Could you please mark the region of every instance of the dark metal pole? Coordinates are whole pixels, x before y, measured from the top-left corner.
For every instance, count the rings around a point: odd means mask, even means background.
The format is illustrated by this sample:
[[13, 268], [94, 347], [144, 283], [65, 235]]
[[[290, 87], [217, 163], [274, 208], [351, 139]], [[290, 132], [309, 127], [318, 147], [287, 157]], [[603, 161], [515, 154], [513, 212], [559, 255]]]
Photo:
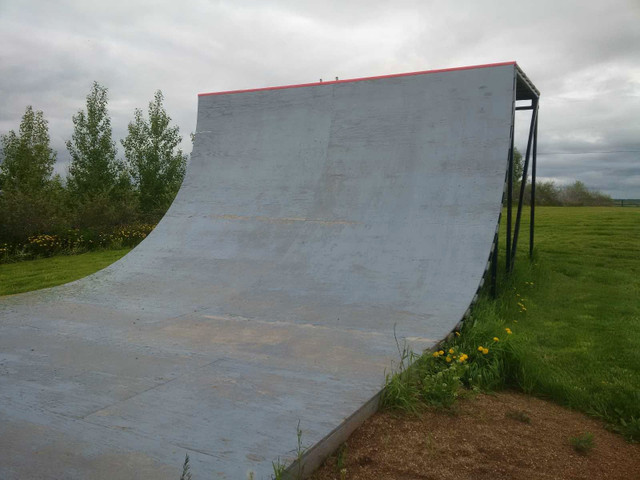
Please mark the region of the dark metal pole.
[[[530, 229], [529, 252], [530, 259], [533, 257], [534, 241], [535, 213], [535, 197], [536, 179], [537, 157], [537, 144], [538, 122], [538, 115], [536, 115], [536, 120], [534, 130], [533, 146], [532, 165], [532, 176], [531, 193]], [[536, 99], [536, 113], [539, 113], [538, 108], [538, 99]]]
[[[498, 253], [499, 233], [498, 229], [495, 234], [494, 241], [494, 246], [492, 254], [491, 265], [491, 296], [496, 299], [497, 295], [497, 275]], [[498, 226], [500, 223], [498, 221]]]
[[533, 109], [532, 113], [525, 158], [520, 187], [518, 205], [515, 226], [511, 254], [512, 256], [510, 266], [513, 270], [517, 248], [517, 245], [521, 220], [521, 216], [524, 203], [524, 195], [529, 165], [529, 161], [531, 154], [535, 124], [537, 117], [537, 109]]
[[512, 123], [511, 132], [511, 143], [508, 156], [509, 162], [508, 166], [507, 191], [507, 217], [506, 240], [506, 271], [511, 272], [511, 238], [512, 216], [512, 206], [513, 184], [513, 160], [514, 138], [514, 128]]
[[510, 142], [508, 156], [507, 183], [507, 215], [506, 238], [506, 250], [505, 255], [506, 263], [505, 267], [508, 274], [510, 270], [511, 252], [511, 238], [512, 216], [513, 177], [513, 154], [514, 148], [515, 126], [516, 101], [517, 97], [517, 84], [518, 72], [516, 67], [513, 79], [512, 102], [511, 122], [510, 131]]

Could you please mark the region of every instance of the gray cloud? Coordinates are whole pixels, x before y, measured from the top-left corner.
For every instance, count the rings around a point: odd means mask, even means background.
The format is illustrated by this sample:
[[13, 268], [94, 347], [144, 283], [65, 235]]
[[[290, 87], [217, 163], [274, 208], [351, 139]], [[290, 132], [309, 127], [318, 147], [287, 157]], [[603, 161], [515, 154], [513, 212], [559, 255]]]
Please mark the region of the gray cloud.
[[[135, 108], [145, 108], [157, 89], [164, 91], [166, 109], [182, 130], [184, 151], [190, 151], [189, 133], [195, 129], [197, 93], [204, 92], [316, 81], [336, 77], [346, 78], [512, 60], [516, 60], [542, 92], [541, 107], [539, 176], [565, 182], [577, 179], [617, 197], [640, 197], [640, 48], [640, 5], [635, 1], [538, 1], [534, 8], [512, 1], [464, 2], [353, 0], [349, 1], [255, 0], [177, 2], [173, 1], [115, 2], [0, 0], [0, 134], [17, 128], [26, 105], [43, 110], [49, 122], [53, 145], [58, 151], [60, 172], [68, 158], [63, 142], [72, 136], [71, 116], [81, 107], [94, 79], [110, 89], [110, 111], [116, 140], [124, 137]], [[518, 116], [517, 145], [525, 150], [527, 114]], [[623, 150], [633, 153], [575, 154], [581, 152]]]

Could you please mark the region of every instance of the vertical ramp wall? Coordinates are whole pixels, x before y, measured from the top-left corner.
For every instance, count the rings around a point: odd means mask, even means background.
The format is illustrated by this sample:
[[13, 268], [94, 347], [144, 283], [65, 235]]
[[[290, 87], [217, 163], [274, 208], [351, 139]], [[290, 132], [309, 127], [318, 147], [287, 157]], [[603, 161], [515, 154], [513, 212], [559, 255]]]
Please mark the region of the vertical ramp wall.
[[171, 213], [173, 230], [166, 238], [185, 238], [176, 247], [206, 261], [226, 289], [213, 302], [217, 311], [252, 318], [390, 332], [395, 322], [403, 336], [441, 338], [464, 313], [484, 271], [501, 204], [514, 94], [513, 65], [297, 88], [201, 96], [197, 131], [190, 173]]
[[455, 326], [469, 306], [484, 273], [500, 213], [514, 105], [515, 63], [490, 66], [265, 90], [202, 95], [199, 99], [196, 141], [185, 181], [172, 207], [151, 235], [125, 258], [98, 274], [62, 287], [1, 299], [0, 346], [6, 372], [0, 381], [0, 478], [24, 478], [35, 471], [42, 478], [101, 478], [95, 473], [105, 467], [117, 479], [137, 471], [141, 478], [173, 478], [187, 451], [198, 478], [245, 478], [248, 470], [256, 471], [256, 478], [268, 478], [273, 459], [293, 456], [299, 420], [305, 444], [320, 442], [381, 389], [385, 371], [397, 356], [394, 331], [417, 350], [431, 346]]

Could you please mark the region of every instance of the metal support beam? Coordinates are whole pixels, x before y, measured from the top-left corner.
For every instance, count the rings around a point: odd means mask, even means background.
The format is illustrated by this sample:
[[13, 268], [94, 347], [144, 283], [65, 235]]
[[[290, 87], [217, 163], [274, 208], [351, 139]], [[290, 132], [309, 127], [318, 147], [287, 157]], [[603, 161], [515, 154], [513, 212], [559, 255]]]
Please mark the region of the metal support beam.
[[529, 257], [533, 258], [534, 242], [535, 212], [535, 201], [536, 179], [537, 157], [537, 145], [538, 123], [538, 102], [536, 99], [536, 119], [534, 128], [533, 143], [532, 166], [531, 202], [530, 221]]
[[[512, 271], [515, 258], [519, 234], [522, 210], [524, 205], [524, 194], [526, 186], [526, 182], [531, 154], [535, 127], [537, 120], [537, 108], [534, 108], [532, 113], [528, 139], [526, 152], [521, 181], [516, 219], [512, 244], [510, 268]], [[535, 106], [537, 107], [537, 102]]]
[[[510, 142], [508, 154], [508, 167], [506, 175], [506, 226], [505, 269], [508, 275], [513, 270], [515, 259], [525, 192], [530, 160], [532, 165], [531, 170], [531, 205], [529, 251], [529, 256], [532, 257], [534, 245], [535, 197], [537, 158], [537, 132], [538, 120], [539, 92], [522, 71], [516, 65], [516, 74], [514, 78], [514, 91], [512, 109], [512, 121], [510, 135]], [[516, 111], [532, 111], [527, 147], [520, 186], [518, 208], [514, 226], [513, 217], [514, 155], [515, 120]], [[492, 278], [492, 293], [495, 293], [494, 280], [494, 270], [497, 265], [497, 241], [492, 256], [491, 274]], [[516, 101], [530, 100], [531, 105], [516, 105]], [[503, 207], [505, 206], [503, 195]]]
[[491, 257], [491, 296], [496, 299], [497, 296], [497, 279], [499, 242], [499, 231], [496, 232], [494, 239], [494, 246]]
[[512, 122], [511, 131], [511, 142], [508, 157], [507, 190], [507, 217], [506, 240], [506, 271], [511, 272], [511, 241], [512, 219], [512, 207], [513, 185], [514, 139], [514, 127]]

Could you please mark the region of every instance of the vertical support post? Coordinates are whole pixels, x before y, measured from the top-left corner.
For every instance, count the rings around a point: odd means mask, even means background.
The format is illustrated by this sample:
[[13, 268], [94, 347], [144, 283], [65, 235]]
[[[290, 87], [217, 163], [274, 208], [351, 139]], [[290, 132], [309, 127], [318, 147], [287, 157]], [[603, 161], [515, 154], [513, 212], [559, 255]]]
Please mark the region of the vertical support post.
[[532, 148], [535, 126], [537, 119], [537, 105], [535, 105], [532, 112], [525, 158], [520, 186], [516, 219], [511, 254], [512, 256], [510, 265], [512, 270], [515, 261], [515, 257], [517, 249], [517, 242], [518, 242], [522, 211], [524, 204], [524, 195], [528, 171]]
[[[537, 114], [534, 129], [533, 144], [532, 167], [532, 177], [530, 207], [531, 208], [530, 215], [530, 228], [529, 251], [529, 257], [533, 258], [534, 242], [535, 212], [535, 200], [536, 179], [537, 157], [537, 144], [538, 122], [538, 116]], [[538, 112], [538, 99], [536, 99], [535, 104], [536, 112]]]
[[507, 217], [506, 240], [506, 271], [511, 272], [511, 240], [512, 218], [512, 207], [513, 185], [513, 164], [514, 160], [513, 156], [514, 144], [514, 127], [512, 122], [511, 131], [511, 143], [508, 157], [507, 192]]
[[514, 69], [512, 97], [511, 125], [510, 128], [510, 141], [508, 155], [507, 184], [507, 223], [506, 227], [505, 268], [508, 274], [511, 270], [511, 241], [512, 219], [513, 181], [514, 153], [515, 129], [515, 120], [517, 93], [518, 68], [517, 65]]
[[495, 233], [494, 242], [494, 248], [492, 253], [491, 266], [491, 294], [492, 298], [497, 298], [497, 278], [498, 256], [499, 232], [499, 228]]

